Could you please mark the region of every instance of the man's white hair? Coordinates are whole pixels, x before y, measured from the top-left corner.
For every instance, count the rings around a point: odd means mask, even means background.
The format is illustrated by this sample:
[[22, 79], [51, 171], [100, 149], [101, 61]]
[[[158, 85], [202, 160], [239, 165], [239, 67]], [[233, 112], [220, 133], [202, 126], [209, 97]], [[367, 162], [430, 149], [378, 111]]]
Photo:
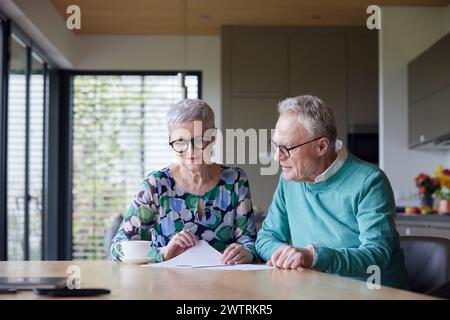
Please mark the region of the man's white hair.
[[305, 128], [311, 136], [313, 138], [324, 136], [329, 138], [332, 149], [330, 150], [334, 150], [335, 143], [337, 136], [337, 132], [335, 118], [332, 109], [318, 97], [310, 95], [301, 95], [301, 96], [286, 98], [278, 104], [278, 110], [279, 114], [290, 113], [297, 115], [297, 119]]

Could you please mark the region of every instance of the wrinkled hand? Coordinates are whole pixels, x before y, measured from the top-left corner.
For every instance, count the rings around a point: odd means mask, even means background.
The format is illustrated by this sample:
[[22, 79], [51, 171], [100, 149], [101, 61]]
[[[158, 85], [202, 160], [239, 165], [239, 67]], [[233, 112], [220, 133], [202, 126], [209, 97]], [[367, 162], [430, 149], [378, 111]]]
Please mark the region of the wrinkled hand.
[[183, 230], [177, 234], [171, 239], [167, 245], [164, 250], [164, 260], [168, 260], [175, 257], [179, 255], [191, 247], [197, 244], [198, 240], [192, 231], [188, 230]]
[[271, 258], [267, 263], [267, 265], [282, 269], [289, 269], [310, 268], [312, 264], [313, 260], [313, 254], [312, 250], [304, 248], [297, 248], [290, 245], [284, 245], [275, 251]]
[[235, 243], [233, 243], [225, 249], [222, 256], [222, 260], [221, 260], [223, 264], [240, 264], [251, 263], [253, 259], [253, 254], [242, 246], [242, 245]]

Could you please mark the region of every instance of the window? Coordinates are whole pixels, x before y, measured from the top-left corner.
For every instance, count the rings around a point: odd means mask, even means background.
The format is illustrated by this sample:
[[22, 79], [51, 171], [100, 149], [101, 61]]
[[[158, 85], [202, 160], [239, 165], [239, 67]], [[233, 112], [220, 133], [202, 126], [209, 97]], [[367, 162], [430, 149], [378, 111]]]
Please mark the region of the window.
[[4, 39], [8, 26], [5, 26], [5, 22], [0, 17], [0, 95], [0, 260], [7, 260], [7, 198], [6, 194], [7, 190], [6, 183], [6, 150], [7, 116], [5, 105], [6, 105], [5, 99], [5, 95], [3, 91], [4, 87], [4, 64], [5, 56]]
[[[166, 125], [166, 114], [170, 106], [181, 99], [182, 95], [178, 76], [174, 74], [136, 75], [75, 75], [73, 81], [73, 157], [72, 161], [73, 175], [73, 218], [73, 259], [94, 259], [105, 258], [105, 231], [115, 217], [124, 213], [141, 180], [148, 172], [162, 168], [172, 162], [172, 153], [169, 146]], [[193, 74], [186, 77], [189, 98], [199, 98], [200, 74]]]
[[10, 40], [10, 48], [11, 56], [8, 80], [7, 157], [7, 245], [8, 249], [7, 256], [8, 260], [42, 260], [42, 218], [43, 214], [42, 207], [44, 176], [43, 167], [44, 157], [43, 153], [44, 147], [45, 71], [45, 65], [39, 57], [17, 37], [13, 36]]
[[30, 84], [29, 126], [29, 178], [28, 182], [29, 204], [29, 230], [30, 260], [41, 260], [42, 252], [42, 242], [43, 236], [42, 232], [43, 222], [43, 200], [44, 172], [44, 133], [45, 93], [45, 66], [38, 56], [32, 54]]
[[7, 209], [8, 215], [7, 219], [8, 223], [8, 260], [21, 260], [25, 258], [25, 189], [26, 127], [26, 72], [27, 58], [26, 47], [17, 38], [12, 38], [10, 51], [11, 53], [8, 88], [8, 111], [7, 172], [7, 192], [8, 198]]

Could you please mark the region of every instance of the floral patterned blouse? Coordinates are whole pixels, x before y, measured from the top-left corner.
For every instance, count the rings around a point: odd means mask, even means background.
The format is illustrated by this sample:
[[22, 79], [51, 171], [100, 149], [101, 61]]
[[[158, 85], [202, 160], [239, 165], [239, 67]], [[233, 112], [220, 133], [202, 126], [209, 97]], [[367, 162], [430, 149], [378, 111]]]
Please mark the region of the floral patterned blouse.
[[[148, 240], [153, 243], [148, 257], [157, 262], [164, 261], [162, 247], [166, 246], [172, 237], [184, 229], [189, 229], [201, 240], [205, 240], [218, 251], [223, 252], [227, 245], [237, 242], [251, 252], [256, 260], [255, 242], [256, 232], [248, 179], [244, 171], [240, 168], [221, 166], [220, 178], [217, 185], [201, 196], [188, 193], [182, 190], [176, 183], [168, 167], [148, 174], [141, 184], [140, 188], [133, 200], [112, 242], [111, 253], [114, 259], [120, 260], [119, 254], [115, 248], [115, 244], [124, 240]], [[200, 219], [197, 210], [200, 197], [203, 202], [203, 212]]]

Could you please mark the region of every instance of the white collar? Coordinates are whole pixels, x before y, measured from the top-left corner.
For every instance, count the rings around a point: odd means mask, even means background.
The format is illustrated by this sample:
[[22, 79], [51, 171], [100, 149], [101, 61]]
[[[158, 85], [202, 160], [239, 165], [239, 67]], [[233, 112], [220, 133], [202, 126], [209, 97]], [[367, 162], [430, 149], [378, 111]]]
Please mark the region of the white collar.
[[346, 160], [348, 156], [348, 153], [346, 148], [341, 140], [336, 140], [335, 144], [335, 148], [337, 153], [337, 157], [331, 165], [323, 172], [315, 178], [313, 183], [317, 183], [322, 182], [328, 179], [338, 171], [342, 166]]

